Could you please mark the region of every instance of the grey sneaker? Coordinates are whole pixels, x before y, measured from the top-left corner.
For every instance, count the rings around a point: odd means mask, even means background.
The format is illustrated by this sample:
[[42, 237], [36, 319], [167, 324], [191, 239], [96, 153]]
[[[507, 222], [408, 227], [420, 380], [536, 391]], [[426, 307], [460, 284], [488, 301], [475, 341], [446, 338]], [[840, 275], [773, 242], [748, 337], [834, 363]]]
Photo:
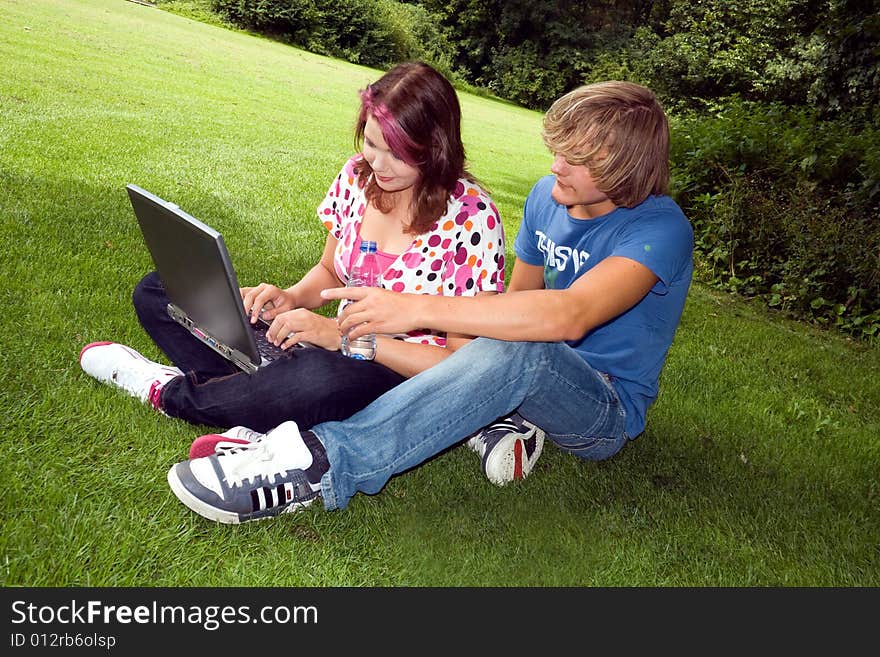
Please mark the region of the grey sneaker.
[[222, 453], [188, 460], [174, 465], [168, 472], [167, 478], [172, 491], [183, 504], [203, 517], [219, 522], [232, 524], [261, 519], [299, 510], [311, 504], [319, 495], [321, 485], [308, 482], [305, 471], [312, 463], [312, 454], [303, 441], [296, 424], [289, 420], [275, 428], [262, 439]]
[[545, 437], [545, 432], [515, 413], [509, 417], [498, 420], [475, 435], [467, 441], [467, 445], [481, 456], [481, 467], [484, 473], [492, 483], [501, 486], [515, 480], [523, 479], [528, 476], [541, 454]]

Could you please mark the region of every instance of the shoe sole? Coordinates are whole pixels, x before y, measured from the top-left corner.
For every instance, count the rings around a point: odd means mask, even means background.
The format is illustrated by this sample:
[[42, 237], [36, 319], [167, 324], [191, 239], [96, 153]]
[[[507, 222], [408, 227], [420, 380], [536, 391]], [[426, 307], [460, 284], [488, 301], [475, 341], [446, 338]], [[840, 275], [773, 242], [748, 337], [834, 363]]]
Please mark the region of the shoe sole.
[[[524, 440], [521, 434], [511, 434], [501, 439], [490, 452], [483, 465], [484, 473], [491, 483], [502, 486], [512, 481], [521, 480], [528, 476], [542, 453], [544, 440], [537, 440], [535, 449], [530, 460], [524, 453]], [[510, 441], [515, 441], [511, 449], [509, 445]], [[535, 437], [540, 430], [536, 429]]]
[[259, 515], [243, 518], [239, 514], [214, 507], [203, 502], [192, 494], [183, 484], [177, 476], [176, 464], [169, 469], [167, 476], [167, 481], [172, 491], [181, 503], [197, 514], [210, 520], [226, 524], [238, 524], [267, 518], [286, 513], [298, 511], [310, 505], [316, 498], [301, 502], [292, 503], [287, 506], [268, 510]]

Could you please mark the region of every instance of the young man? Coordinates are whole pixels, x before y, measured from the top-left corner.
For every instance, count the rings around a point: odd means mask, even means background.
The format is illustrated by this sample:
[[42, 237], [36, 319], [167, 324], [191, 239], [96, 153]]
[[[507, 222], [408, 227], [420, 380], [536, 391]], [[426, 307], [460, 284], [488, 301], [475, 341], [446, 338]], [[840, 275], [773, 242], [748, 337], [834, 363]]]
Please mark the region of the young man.
[[[608, 459], [644, 430], [647, 409], [657, 397], [659, 376], [683, 309], [692, 274], [693, 232], [688, 220], [667, 193], [669, 132], [666, 117], [652, 91], [628, 82], [606, 82], [580, 87], [557, 100], [544, 118], [544, 142], [555, 155], [551, 175], [539, 180], [528, 197], [514, 248], [517, 256], [508, 293], [488, 298], [447, 298], [388, 293], [378, 289], [337, 289], [324, 291], [325, 298], [354, 298], [340, 319], [340, 329], [354, 337], [367, 332], [398, 333], [420, 326], [480, 336], [437, 365], [404, 382], [344, 422], [327, 422], [301, 433], [293, 422], [285, 422], [260, 440], [241, 449], [175, 464], [168, 473], [169, 486], [183, 503], [206, 518], [235, 524], [301, 508], [321, 496], [327, 509], [345, 508], [355, 492], [377, 493], [391, 477], [425, 461], [500, 417], [510, 416], [541, 428], [554, 445], [584, 460]], [[502, 461], [514, 463], [519, 440], [489, 442], [481, 435], [484, 462], [498, 452]], [[523, 467], [530, 469], [535, 459], [525, 459]]]

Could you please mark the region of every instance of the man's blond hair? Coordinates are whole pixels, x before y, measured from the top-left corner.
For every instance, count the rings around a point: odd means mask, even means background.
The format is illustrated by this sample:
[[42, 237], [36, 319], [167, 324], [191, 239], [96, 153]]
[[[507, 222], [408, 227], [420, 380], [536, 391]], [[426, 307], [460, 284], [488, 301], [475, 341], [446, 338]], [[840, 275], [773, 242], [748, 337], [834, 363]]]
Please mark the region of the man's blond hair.
[[633, 207], [651, 195], [667, 193], [669, 173], [669, 130], [667, 118], [654, 93], [645, 87], [631, 82], [609, 81], [582, 86], [561, 97], [553, 104], [544, 117], [543, 139], [550, 151], [563, 156], [569, 163], [587, 166], [599, 190], [619, 207]]

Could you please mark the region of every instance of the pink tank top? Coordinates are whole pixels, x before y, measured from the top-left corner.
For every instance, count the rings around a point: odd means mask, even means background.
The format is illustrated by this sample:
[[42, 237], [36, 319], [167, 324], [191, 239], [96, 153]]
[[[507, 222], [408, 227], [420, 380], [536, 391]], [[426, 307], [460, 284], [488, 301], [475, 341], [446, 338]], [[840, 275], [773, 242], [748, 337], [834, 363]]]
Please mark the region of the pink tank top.
[[[397, 259], [398, 255], [394, 254], [389, 254], [385, 252], [377, 250], [376, 254], [379, 264], [380, 271], [384, 274], [384, 273], [393, 262]], [[359, 234], [356, 238], [351, 251], [351, 255], [348, 268], [350, 272], [360, 251], [360, 247], [362, 240]]]

